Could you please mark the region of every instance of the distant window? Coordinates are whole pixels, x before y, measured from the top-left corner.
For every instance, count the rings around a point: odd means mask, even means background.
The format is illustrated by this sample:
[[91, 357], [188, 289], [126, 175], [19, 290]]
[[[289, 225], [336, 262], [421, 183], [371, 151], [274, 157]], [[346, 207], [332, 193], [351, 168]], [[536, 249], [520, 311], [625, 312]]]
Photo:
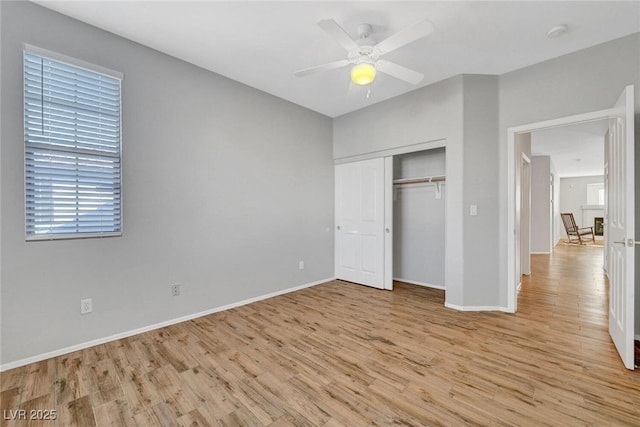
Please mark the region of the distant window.
[[29, 46], [24, 50], [24, 126], [25, 148], [25, 211], [27, 240], [113, 236], [122, 234], [121, 174], [121, 74]]
[[587, 184], [587, 205], [604, 205], [605, 190], [604, 189], [604, 183], [595, 183], [593, 184]]

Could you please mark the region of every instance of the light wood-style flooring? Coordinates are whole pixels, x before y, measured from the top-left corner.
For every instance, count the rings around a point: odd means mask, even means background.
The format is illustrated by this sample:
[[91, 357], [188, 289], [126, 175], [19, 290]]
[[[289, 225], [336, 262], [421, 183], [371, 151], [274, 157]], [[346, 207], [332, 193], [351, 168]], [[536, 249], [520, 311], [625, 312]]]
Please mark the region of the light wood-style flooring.
[[1, 373], [2, 410], [56, 409], [57, 421], [36, 422], [2, 420], [3, 425], [88, 426], [293, 426], [435, 425], [526, 426], [640, 426], [640, 371], [625, 370], [607, 333], [607, 286], [601, 270], [602, 248], [559, 246], [551, 256], [533, 256], [533, 273], [524, 283], [517, 314], [460, 312], [444, 308], [444, 292], [401, 283], [392, 292], [336, 281]]

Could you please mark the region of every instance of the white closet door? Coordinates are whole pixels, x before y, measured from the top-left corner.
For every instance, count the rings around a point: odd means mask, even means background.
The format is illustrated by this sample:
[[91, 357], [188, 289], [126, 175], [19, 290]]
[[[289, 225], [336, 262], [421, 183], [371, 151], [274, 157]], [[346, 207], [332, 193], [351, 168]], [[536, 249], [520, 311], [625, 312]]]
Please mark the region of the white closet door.
[[335, 270], [336, 278], [383, 289], [385, 282], [385, 158], [367, 160], [337, 165], [335, 169], [336, 201]]
[[607, 219], [608, 229], [609, 254], [608, 258], [609, 268], [609, 332], [624, 364], [629, 369], [634, 369], [634, 225], [635, 218], [634, 205], [634, 113], [633, 86], [627, 86], [614, 108], [615, 112], [609, 123], [609, 145], [608, 168], [609, 186]]

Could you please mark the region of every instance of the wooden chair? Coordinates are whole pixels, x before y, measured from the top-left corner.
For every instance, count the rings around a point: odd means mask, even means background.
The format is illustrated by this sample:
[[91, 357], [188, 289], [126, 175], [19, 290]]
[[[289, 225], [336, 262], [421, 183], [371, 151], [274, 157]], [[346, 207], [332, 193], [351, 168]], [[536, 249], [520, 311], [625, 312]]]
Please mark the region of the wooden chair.
[[585, 244], [583, 243], [590, 240], [584, 238], [590, 235], [591, 237], [590, 241], [595, 242], [595, 237], [593, 227], [579, 227], [576, 225], [574, 217], [572, 213], [561, 213], [562, 220], [568, 237], [569, 243], [574, 243]]

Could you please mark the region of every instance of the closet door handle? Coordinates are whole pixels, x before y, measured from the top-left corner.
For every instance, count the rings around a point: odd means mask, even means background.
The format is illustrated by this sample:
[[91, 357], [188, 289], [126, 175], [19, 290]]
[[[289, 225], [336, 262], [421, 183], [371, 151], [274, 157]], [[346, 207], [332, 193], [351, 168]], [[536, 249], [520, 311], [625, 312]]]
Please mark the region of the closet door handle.
[[388, 233], [390, 233], [390, 228], [385, 228], [385, 232]]
[[341, 228], [338, 224], [337, 229], [338, 230], [342, 229]]

